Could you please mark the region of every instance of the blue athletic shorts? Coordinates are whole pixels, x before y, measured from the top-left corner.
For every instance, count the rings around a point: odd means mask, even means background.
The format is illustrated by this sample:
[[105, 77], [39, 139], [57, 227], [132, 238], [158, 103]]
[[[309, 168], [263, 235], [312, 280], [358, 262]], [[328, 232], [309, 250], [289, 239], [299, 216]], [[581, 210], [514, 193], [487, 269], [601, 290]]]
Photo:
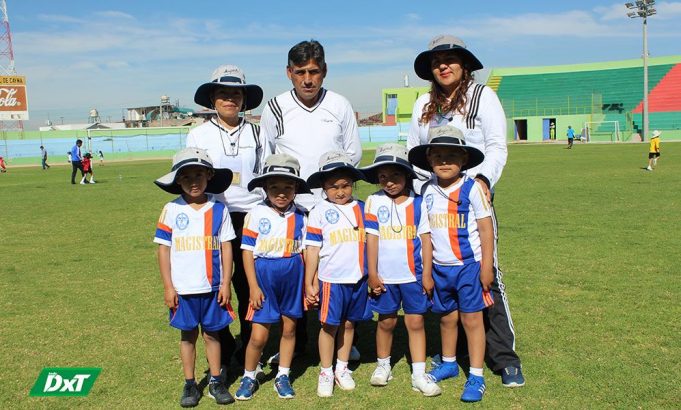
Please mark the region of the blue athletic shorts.
[[402, 307], [405, 314], [425, 314], [430, 307], [431, 303], [426, 294], [424, 294], [422, 286], [419, 281], [400, 284], [384, 284], [386, 291], [377, 296], [370, 295], [370, 306], [373, 311], [380, 314], [389, 314], [396, 313]]
[[483, 290], [480, 281], [480, 262], [473, 263], [460, 266], [445, 266], [433, 264], [433, 277], [435, 284], [433, 295], [433, 304], [432, 311], [435, 313], [448, 313], [458, 310], [463, 313], [471, 313], [481, 311], [485, 308], [482, 292]]
[[341, 284], [319, 281], [320, 292], [319, 294], [320, 302], [319, 319], [321, 323], [337, 326], [346, 320], [354, 322], [357, 321], [369, 320], [373, 317], [368, 302], [368, 291], [367, 282], [368, 278], [366, 275], [355, 284]]
[[227, 308], [220, 306], [217, 300], [218, 291], [213, 291], [208, 293], [187, 295], [178, 295], [178, 305], [176, 309], [169, 309], [169, 315], [170, 325], [180, 330], [189, 331], [193, 330], [200, 325], [204, 331], [218, 331], [228, 326], [237, 317], [229, 304]]
[[265, 298], [261, 309], [255, 310], [249, 305], [246, 317], [250, 322], [265, 324], [278, 323], [282, 316], [293, 318], [300, 318], [303, 314], [304, 289], [303, 285], [304, 271], [304, 262], [301, 254], [289, 257], [272, 259], [260, 258], [255, 259], [256, 278]]

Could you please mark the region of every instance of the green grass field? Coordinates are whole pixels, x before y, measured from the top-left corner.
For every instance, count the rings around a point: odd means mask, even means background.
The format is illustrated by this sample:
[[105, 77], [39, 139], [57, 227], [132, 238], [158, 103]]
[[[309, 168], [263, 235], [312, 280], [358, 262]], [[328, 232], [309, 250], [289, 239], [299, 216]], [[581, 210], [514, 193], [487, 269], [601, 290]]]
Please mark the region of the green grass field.
[[[236, 404], [241, 407], [331, 408], [446, 408], [457, 407], [514, 408], [677, 408], [681, 402], [681, 278], [679, 236], [681, 229], [681, 144], [663, 144], [663, 156], [656, 171], [645, 172], [647, 144], [577, 145], [570, 152], [562, 146], [511, 146], [508, 164], [497, 190], [496, 206], [500, 224], [500, 255], [517, 334], [517, 349], [523, 361], [527, 386], [513, 390], [502, 388], [499, 378], [486, 371], [488, 390], [482, 405], [464, 405], [458, 401], [464, 379], [443, 382], [444, 395], [427, 399], [410, 390], [405, 330], [398, 331], [394, 348], [395, 378], [387, 388], [373, 388], [367, 383], [374, 366], [374, 322], [361, 326], [360, 348], [363, 357], [354, 374], [358, 387], [354, 392], [337, 391], [332, 399], [322, 400], [315, 395], [318, 362], [316, 350], [293, 364], [297, 399], [285, 402], [276, 398], [271, 375], [251, 402]], [[152, 239], [160, 209], [171, 197], [151, 183], [169, 169], [170, 161], [115, 163], [95, 168], [98, 185], [82, 186], [69, 184], [70, 168], [15, 168], [0, 176], [0, 307], [1, 311], [0, 376], [0, 408], [176, 408], [183, 383], [178, 348], [179, 332], [169, 327]], [[102, 367], [101, 374], [87, 398], [32, 398], [27, 395], [43, 367]], [[439, 350], [439, 336], [435, 322], [431, 321], [428, 335], [431, 355]], [[203, 348], [199, 345], [198, 369], [206, 369]], [[215, 407], [213, 400], [203, 397], [199, 407]], [[361, 186], [359, 197], [365, 198], [373, 187]]]

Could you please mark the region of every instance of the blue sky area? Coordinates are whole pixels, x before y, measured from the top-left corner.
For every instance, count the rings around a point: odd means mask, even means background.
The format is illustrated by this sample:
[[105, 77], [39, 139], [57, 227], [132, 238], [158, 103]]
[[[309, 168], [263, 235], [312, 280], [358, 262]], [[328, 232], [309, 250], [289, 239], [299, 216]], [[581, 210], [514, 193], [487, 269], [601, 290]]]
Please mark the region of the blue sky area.
[[[290, 88], [285, 72], [287, 50], [299, 41], [312, 38], [319, 40], [325, 47], [329, 69], [325, 85], [349, 98], [356, 110], [363, 114], [378, 113], [381, 108], [380, 93], [382, 88], [402, 86], [405, 73], [413, 86], [425, 85], [413, 72], [413, 60], [435, 34], [448, 33], [462, 37], [486, 67], [512, 67], [596, 62], [640, 58], [642, 54], [642, 20], [627, 18], [623, 2], [593, 1], [452, 1], [448, 2], [414, 1], [240, 1], [101, 1], [7, 0], [17, 72], [27, 77], [31, 120], [25, 128], [35, 129], [50, 117], [55, 122], [86, 122], [88, 110], [96, 107], [105, 119], [121, 120], [122, 108], [157, 104], [164, 93], [183, 106], [194, 108], [193, 95], [197, 87], [208, 79], [214, 68], [221, 64], [236, 64], [245, 71], [248, 82], [260, 84], [269, 98]], [[648, 19], [650, 56], [681, 55], [681, 2], [657, 1], [658, 14]]]

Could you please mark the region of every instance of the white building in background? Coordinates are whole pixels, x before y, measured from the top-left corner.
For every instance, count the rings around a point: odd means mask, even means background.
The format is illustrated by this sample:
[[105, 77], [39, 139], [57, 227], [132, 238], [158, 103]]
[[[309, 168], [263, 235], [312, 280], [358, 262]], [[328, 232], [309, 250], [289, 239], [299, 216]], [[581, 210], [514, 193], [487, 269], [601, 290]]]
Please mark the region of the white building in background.
[[106, 123], [96, 122], [98, 123], [87, 123], [65, 124], [58, 125], [52, 124], [53, 125], [43, 126], [39, 127], [39, 131], [52, 131], [57, 130], [70, 131], [79, 130], [112, 129], [122, 129], [126, 128], [125, 123], [120, 122], [116, 122]]

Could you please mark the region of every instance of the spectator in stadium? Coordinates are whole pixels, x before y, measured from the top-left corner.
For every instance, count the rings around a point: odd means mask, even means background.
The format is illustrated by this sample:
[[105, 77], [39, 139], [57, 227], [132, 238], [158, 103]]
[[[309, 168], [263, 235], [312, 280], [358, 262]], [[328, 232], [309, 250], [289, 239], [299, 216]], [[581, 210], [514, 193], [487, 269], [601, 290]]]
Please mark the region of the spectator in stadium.
[[569, 125], [566, 133], [568, 140], [568, 145], [567, 149], [571, 149], [573, 145], [574, 138], [575, 136], [574, 129]]
[[81, 139], [77, 139], [76, 144], [72, 148], [70, 152], [71, 163], [72, 165], [71, 183], [76, 184], [75, 178], [78, 170], [80, 170], [82, 177], [85, 177], [85, 173], [82, 164], [82, 158], [81, 151], [82, 141]]
[[103, 166], [104, 166], [104, 155], [102, 151], [100, 150], [99, 149], [98, 154], [100, 162], [100, 165]]
[[658, 130], [654, 130], [651, 137], [650, 142], [649, 154], [648, 165], [646, 169], [651, 172], [656, 165], [658, 159], [660, 156], [660, 138], [661, 132]]
[[[414, 105], [407, 145], [408, 149], [428, 143], [428, 129], [447, 125], [454, 126], [462, 131], [466, 144], [482, 151], [485, 158], [481, 164], [465, 172], [480, 183], [490, 204], [494, 197], [494, 187], [500, 178], [507, 159], [506, 122], [504, 111], [495, 92], [488, 87], [474, 82], [473, 72], [482, 68], [482, 64], [460, 38], [449, 35], [438, 35], [429, 42], [428, 49], [417, 55], [413, 67], [419, 77], [432, 83], [430, 92], [419, 97]], [[498, 237], [496, 217], [492, 206], [492, 211], [495, 242], [494, 265], [494, 280], [491, 288], [494, 304], [484, 311], [486, 327], [486, 361], [491, 370], [502, 375], [502, 384], [507, 387], [521, 387], [525, 382], [522, 372], [520, 359], [515, 351], [515, 333], [501, 272], [498, 266], [496, 243]], [[419, 179], [415, 183], [417, 190], [431, 177], [430, 173], [416, 168]], [[468, 354], [463, 351], [466, 345], [465, 337], [459, 337], [459, 363]]]
[[41, 162], [42, 168], [43, 170], [51, 168], [50, 167], [48, 163], [47, 165], [48, 154], [46, 149], [41, 144], [40, 148], [41, 152]]
[[238, 313], [240, 324], [240, 338], [241, 344], [238, 351], [233, 337], [227, 327], [221, 332], [223, 364], [228, 364], [233, 354], [240, 363], [244, 362], [245, 350], [251, 337], [251, 323], [246, 320], [249, 298], [249, 287], [243, 265], [243, 260], [239, 252], [245, 215], [265, 198], [261, 189], [250, 192], [247, 188], [248, 184], [256, 175], [261, 173], [264, 158], [271, 153], [260, 135], [260, 127], [249, 122], [240, 116], [240, 112], [254, 109], [260, 105], [263, 97], [263, 91], [258, 85], [246, 83], [245, 75], [239, 67], [232, 65], [221, 65], [213, 71], [210, 81], [199, 86], [193, 99], [196, 103], [207, 108], [215, 110], [216, 115], [208, 121], [189, 132], [186, 143], [187, 147], [205, 148], [216, 167], [232, 169], [233, 180], [226, 192], [219, 196], [227, 204], [236, 235], [234, 242], [234, 271], [232, 279], [238, 301]]
[[[269, 100], [262, 113], [261, 124], [263, 138], [273, 152], [289, 154], [299, 160], [301, 166], [300, 175], [304, 180], [318, 170], [319, 159], [324, 153], [335, 150], [341, 150], [347, 153], [356, 167], [359, 163], [363, 154], [354, 110], [346, 98], [322, 87], [327, 71], [324, 48], [317, 40], [299, 42], [289, 50], [286, 73], [293, 86], [293, 90], [285, 92]], [[296, 197], [296, 202], [308, 211], [321, 199], [321, 189], [313, 189], [313, 194], [301, 194]], [[297, 324], [296, 353], [305, 352], [307, 338], [306, 329], [306, 316]], [[359, 361], [359, 352], [354, 347], [350, 359]], [[279, 358], [275, 355], [270, 360], [276, 363]]]

